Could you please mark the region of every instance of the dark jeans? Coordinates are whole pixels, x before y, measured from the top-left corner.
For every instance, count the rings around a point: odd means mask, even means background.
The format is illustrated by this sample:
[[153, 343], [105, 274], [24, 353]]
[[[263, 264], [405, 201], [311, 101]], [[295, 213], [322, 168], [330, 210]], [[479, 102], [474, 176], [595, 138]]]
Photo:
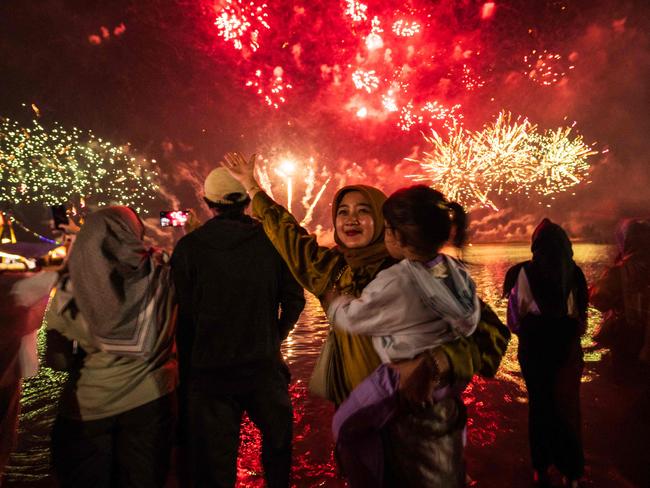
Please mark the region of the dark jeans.
[[553, 463], [562, 474], [572, 480], [580, 478], [584, 471], [584, 457], [581, 436], [580, 383], [583, 367], [582, 356], [579, 344], [576, 344], [573, 353], [562, 365], [552, 364], [538, 358], [519, 354], [519, 358], [529, 397], [529, 440], [533, 467], [538, 471], [544, 471]]
[[271, 488], [287, 488], [290, 482], [292, 430], [293, 413], [289, 396], [287, 378], [280, 370], [254, 385], [247, 392], [229, 393], [221, 391], [217, 388], [207, 388], [205, 384], [190, 384], [187, 403], [188, 429], [186, 436], [189, 447], [189, 460], [192, 485], [198, 487], [235, 487], [238, 449], [240, 440], [240, 427], [244, 410], [260, 430], [262, 437], [262, 459], [267, 485]]
[[169, 470], [174, 431], [176, 404], [176, 394], [171, 394], [118, 415], [102, 419], [89, 421], [80, 421], [58, 416], [55, 422], [52, 434], [52, 451], [55, 471], [62, 487], [84, 488], [135, 487], [164, 487]]

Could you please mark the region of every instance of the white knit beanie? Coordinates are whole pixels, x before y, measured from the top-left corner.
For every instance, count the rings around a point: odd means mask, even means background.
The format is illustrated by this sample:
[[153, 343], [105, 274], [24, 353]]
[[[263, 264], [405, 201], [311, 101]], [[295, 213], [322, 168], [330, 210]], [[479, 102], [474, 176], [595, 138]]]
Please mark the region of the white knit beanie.
[[222, 167], [218, 167], [210, 172], [204, 183], [204, 188], [205, 198], [214, 203], [221, 204], [232, 204], [242, 202], [248, 197], [245, 189], [238, 180], [232, 177], [226, 169]]

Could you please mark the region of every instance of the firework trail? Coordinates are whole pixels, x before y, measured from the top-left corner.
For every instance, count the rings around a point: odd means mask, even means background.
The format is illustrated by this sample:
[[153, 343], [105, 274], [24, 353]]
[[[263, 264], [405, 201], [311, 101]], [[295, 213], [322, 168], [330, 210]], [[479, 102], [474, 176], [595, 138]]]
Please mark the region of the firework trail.
[[493, 124], [486, 125], [483, 130], [473, 133], [456, 125], [445, 140], [434, 130], [431, 136], [424, 135], [425, 141], [431, 148], [417, 161], [424, 173], [410, 176], [416, 180], [430, 182], [431, 186], [443, 192], [450, 199], [469, 207], [485, 207], [497, 210], [496, 197], [521, 193], [527, 196], [540, 195], [544, 196], [564, 191], [578, 184], [588, 176], [590, 166], [588, 158], [597, 153], [578, 136], [571, 137], [572, 128], [562, 128], [539, 133], [536, 125], [531, 124], [527, 119], [513, 121], [510, 113], [501, 111]]
[[424, 157], [420, 160], [411, 160], [419, 163], [424, 171], [423, 175], [411, 175], [417, 181], [431, 181], [431, 186], [445, 194], [450, 200], [458, 202], [467, 207], [472, 207], [475, 203], [497, 210], [499, 210], [488, 196], [488, 191], [484, 175], [488, 161], [477, 152], [478, 148], [471, 134], [461, 127], [455, 126], [446, 141], [437, 132], [433, 131], [431, 136], [424, 135], [424, 139], [431, 147], [430, 152], [424, 152]]
[[[364, 141], [396, 141], [394, 147], [414, 145], [418, 130], [432, 131], [425, 141], [430, 148], [424, 173], [438, 185], [468, 204], [497, 208], [497, 199], [510, 193], [548, 194], [563, 190], [585, 179], [589, 150], [567, 132], [555, 131], [528, 138], [536, 129], [525, 119], [514, 121], [504, 114], [483, 131], [474, 132], [464, 129], [467, 100], [485, 103], [499, 81], [497, 67], [500, 53], [491, 41], [499, 34], [489, 26], [498, 24], [502, 10], [493, 2], [466, 2], [461, 7], [450, 1], [433, 3], [423, 0], [365, 2], [358, 0], [303, 3], [256, 0], [199, 0], [201, 15], [205, 20], [205, 42], [211, 45], [201, 53], [208, 53], [255, 102], [249, 116], [266, 120], [279, 141], [270, 142], [266, 135], [261, 136], [261, 148], [284, 144], [290, 131], [314, 129], [323, 145], [314, 144], [312, 154], [330, 159], [333, 176], [349, 160], [360, 161], [360, 166], [399, 160], [405, 151], [380, 158], [362, 156], [354, 145], [341, 140], [327, 147], [327, 136], [320, 137], [323, 131], [360, 134]], [[532, 80], [551, 87], [567, 78], [576, 58], [556, 54], [538, 45], [536, 50], [518, 47], [508, 58], [508, 72], [521, 80]], [[313, 201], [304, 199], [316, 193], [307, 172], [301, 176], [277, 175], [275, 167], [258, 169], [263, 188], [284, 194], [288, 206], [299, 200], [308, 214], [313, 213]], [[84, 188], [92, 184], [73, 168], [77, 187]], [[12, 198], [27, 200], [16, 188]], [[139, 176], [127, 174], [118, 184]], [[315, 111], [318, 117], [303, 117]], [[279, 126], [293, 128], [283, 133]]]
[[260, 46], [259, 41], [260, 31], [263, 29], [270, 29], [268, 22], [268, 18], [267, 5], [263, 3], [256, 4], [254, 1], [226, 0], [214, 23], [217, 27], [218, 31], [218, 36], [222, 37], [226, 43], [232, 42], [234, 48], [241, 51], [246, 46], [254, 53]]
[[[423, 177], [465, 205], [498, 208], [496, 201], [511, 194], [546, 195], [565, 190], [586, 178], [591, 149], [564, 129], [541, 134], [527, 118], [515, 119], [507, 112], [501, 112], [494, 122], [477, 132], [464, 129], [464, 104], [470, 95], [479, 96], [494, 85], [498, 52], [485, 43], [489, 26], [498, 21], [500, 9], [495, 2], [466, 5], [459, 9], [450, 2], [443, 2], [434, 8], [429, 2], [410, 0], [405, 2], [345, 0], [326, 3], [318, 2], [297, 6], [283, 2], [271, 4], [255, 0], [227, 0], [220, 3], [217, 12], [217, 36], [238, 69], [245, 87], [253, 90], [264, 106], [277, 110], [290, 106], [307, 88], [318, 94], [319, 110], [340, 117], [346, 125], [366, 126], [366, 131], [387, 134], [396, 128], [404, 135], [417, 130], [431, 131], [424, 138], [430, 149], [422, 158]], [[575, 53], [565, 56], [539, 47], [523, 52], [512, 53], [519, 64], [515, 71], [522, 80], [530, 80], [545, 88], [567, 80], [569, 71], [574, 69]], [[308, 180], [291, 178], [279, 173], [286, 192], [299, 190], [294, 186]], [[473, 27], [463, 26], [462, 17], [477, 20]], [[307, 187], [304, 196], [311, 195], [313, 188]]]
[[531, 135], [533, 149], [536, 160], [536, 168], [534, 178], [537, 194], [548, 195], [565, 191], [569, 188], [578, 184], [587, 177], [589, 169], [588, 157], [598, 153], [584, 143], [582, 136], [570, 137], [572, 128], [559, 128], [554, 131], [548, 131], [542, 135], [535, 134]]
[[515, 188], [520, 188], [527, 185], [535, 171], [535, 161], [530, 154], [527, 142], [531, 133], [537, 129], [526, 119], [520, 122], [511, 120], [511, 113], [501, 112], [494, 123], [485, 127], [485, 129], [472, 135], [477, 157], [482, 159], [483, 177], [486, 182], [490, 182], [490, 187], [485, 190], [489, 193], [495, 192], [500, 195]]
[[[398, 5], [388, 1], [369, 4], [355, 0], [294, 6], [283, 3], [269, 4], [254, 0], [226, 0], [216, 10], [215, 35], [224, 46], [224, 54], [236, 65], [244, 86], [252, 90], [266, 106], [278, 110], [291, 100], [291, 92], [314, 86], [326, 93], [325, 107], [353, 120], [382, 122], [407, 132], [419, 126], [432, 128], [451, 127], [463, 118], [461, 103], [449, 103], [440, 96], [439, 85], [452, 83], [454, 92], [467, 92], [480, 89], [485, 83], [480, 74], [483, 59], [478, 57], [479, 47], [465, 42], [462, 47], [455, 34], [426, 2], [409, 2]], [[305, 26], [316, 25], [317, 34]], [[441, 45], [438, 50], [430, 50], [432, 45]]]
[[540, 52], [534, 50], [529, 54], [523, 57], [525, 66], [524, 75], [532, 81], [544, 86], [551, 86], [556, 84], [565, 79], [567, 75], [567, 71], [575, 69], [575, 65], [569, 65], [565, 66], [566, 62], [560, 54], [556, 53], [552, 53], [546, 50]]
[[[278, 156], [261, 160], [256, 167], [256, 174], [261, 187], [274, 199], [273, 193], [274, 183], [270, 175], [275, 174], [284, 187], [286, 196], [286, 207], [290, 212], [298, 192], [302, 192], [300, 203], [305, 212], [304, 216], [301, 221], [301, 225], [308, 226], [311, 222], [316, 207], [332, 178], [327, 175], [328, 171], [325, 167], [321, 176], [327, 177], [314, 197], [313, 193], [318, 181], [316, 174], [316, 163], [314, 158], [310, 157], [305, 164], [300, 164], [292, 157]], [[302, 181], [305, 185], [299, 185]]]
[[305, 205], [306, 213], [300, 224], [302, 226], [308, 226], [311, 222], [313, 218], [314, 209], [320, 200], [328, 185], [332, 178], [328, 177], [324, 184], [321, 187], [319, 191], [310, 204], [308, 198], [303, 198], [303, 205]]

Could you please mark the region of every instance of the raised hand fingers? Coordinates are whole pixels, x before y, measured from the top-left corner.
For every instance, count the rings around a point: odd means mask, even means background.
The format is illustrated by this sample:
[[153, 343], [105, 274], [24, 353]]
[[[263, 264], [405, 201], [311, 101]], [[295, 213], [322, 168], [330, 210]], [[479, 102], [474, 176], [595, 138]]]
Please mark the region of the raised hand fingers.
[[240, 165], [243, 159], [238, 153], [234, 152], [229, 152], [225, 154], [224, 159], [225, 166], [231, 169], [235, 168]]
[[227, 152], [224, 157], [223, 165], [230, 174], [236, 179], [241, 182], [246, 189], [259, 188], [254, 176], [256, 154], [255, 156], [254, 154], [248, 162], [240, 153], [234, 152]]
[[251, 171], [255, 165], [256, 155], [254, 153], [249, 162], [244, 158], [242, 154], [235, 152], [227, 152], [224, 157], [224, 166], [229, 169], [240, 172], [245, 171]]

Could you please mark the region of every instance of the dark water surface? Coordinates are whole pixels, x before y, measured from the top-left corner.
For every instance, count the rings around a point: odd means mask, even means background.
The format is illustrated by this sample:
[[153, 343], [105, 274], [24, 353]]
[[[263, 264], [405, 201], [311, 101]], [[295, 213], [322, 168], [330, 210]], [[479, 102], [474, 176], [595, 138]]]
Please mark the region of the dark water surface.
[[[496, 379], [492, 380], [477, 379], [466, 389], [465, 398], [469, 411], [467, 456], [469, 473], [477, 486], [529, 486], [529, 468], [526, 426], [527, 406], [526, 394], [516, 357], [516, 338], [513, 338]], [[294, 408], [294, 458], [293, 477], [295, 486], [346, 486], [337, 475], [333, 458], [330, 424], [333, 409], [328, 402], [309, 396], [307, 392], [307, 382], [327, 330], [327, 322], [318, 302], [309, 295], [307, 305], [296, 328], [286, 342], [283, 351], [293, 375], [291, 390]], [[18, 445], [7, 469], [7, 486], [56, 486], [49, 468], [49, 427], [54, 417], [57, 397], [65, 375], [43, 368], [38, 376], [25, 382]], [[529, 245], [477, 245], [467, 249], [463, 257], [468, 262], [482, 298], [495, 309], [501, 318], [505, 319], [506, 301], [500, 297], [504, 274], [511, 265], [529, 257]], [[247, 421], [242, 436], [239, 465], [239, 485], [245, 487], [260, 487], [264, 485], [259, 457], [261, 436]], [[593, 280], [610, 260], [610, 248], [604, 245], [575, 244], [575, 260], [583, 269], [589, 281]], [[591, 343], [591, 333], [601, 317], [597, 311], [590, 310], [589, 329], [584, 341], [586, 366], [583, 381], [583, 404], [585, 394], [593, 396], [588, 384], [598, 379], [597, 366], [603, 351], [595, 350]], [[638, 486], [622, 478], [611, 485], [604, 481], [618, 475], [600, 461], [599, 467], [587, 468], [591, 479], [585, 486]], [[589, 438], [586, 434], [587, 460], [590, 464]]]

